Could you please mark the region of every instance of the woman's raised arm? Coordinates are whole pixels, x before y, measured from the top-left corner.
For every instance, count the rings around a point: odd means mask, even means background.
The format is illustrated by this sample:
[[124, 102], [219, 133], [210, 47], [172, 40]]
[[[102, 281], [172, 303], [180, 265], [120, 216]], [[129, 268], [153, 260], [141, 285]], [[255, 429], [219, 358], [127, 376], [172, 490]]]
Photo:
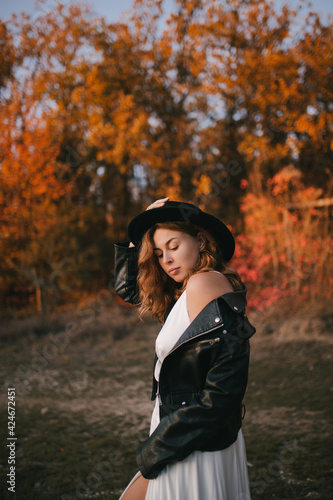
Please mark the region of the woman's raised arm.
[[[137, 284], [137, 276], [138, 272], [137, 265], [137, 250], [132, 242], [119, 242], [114, 245], [114, 287], [116, 292], [123, 300], [132, 304], [137, 304], [139, 301], [139, 292]], [[168, 197], [157, 200], [147, 207], [147, 210], [161, 207], [170, 198]]]

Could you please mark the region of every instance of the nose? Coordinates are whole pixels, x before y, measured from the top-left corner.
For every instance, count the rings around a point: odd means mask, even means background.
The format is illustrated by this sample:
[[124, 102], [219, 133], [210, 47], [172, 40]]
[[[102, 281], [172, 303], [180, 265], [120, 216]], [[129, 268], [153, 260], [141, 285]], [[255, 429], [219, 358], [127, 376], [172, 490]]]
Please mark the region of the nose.
[[173, 262], [172, 261], [171, 253], [167, 250], [166, 250], [163, 255], [163, 262], [166, 264], [171, 263], [169, 262]]

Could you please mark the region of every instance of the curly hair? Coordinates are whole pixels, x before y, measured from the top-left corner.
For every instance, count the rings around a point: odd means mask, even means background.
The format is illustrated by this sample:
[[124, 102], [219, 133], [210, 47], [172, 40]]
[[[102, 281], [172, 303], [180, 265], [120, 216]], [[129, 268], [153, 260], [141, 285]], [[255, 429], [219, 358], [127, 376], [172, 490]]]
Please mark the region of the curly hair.
[[[240, 290], [243, 286], [242, 280], [236, 271], [226, 265], [222, 258], [220, 249], [212, 235], [207, 231], [201, 227], [180, 221], [174, 221], [170, 222], [157, 223], [146, 232], [142, 239], [139, 251], [138, 260], [138, 282], [140, 298], [140, 304], [139, 308], [140, 316], [149, 311], [162, 323], [165, 315], [171, 308], [175, 302], [185, 290], [188, 280], [193, 274], [200, 272], [207, 268], [215, 269], [225, 275], [231, 284], [234, 290]], [[177, 283], [172, 278], [167, 275], [160, 265], [154, 250], [154, 234], [157, 229], [168, 229], [182, 232], [190, 235], [195, 239], [199, 234], [204, 244], [203, 250], [200, 251], [197, 263], [190, 271], [186, 277], [183, 283]]]

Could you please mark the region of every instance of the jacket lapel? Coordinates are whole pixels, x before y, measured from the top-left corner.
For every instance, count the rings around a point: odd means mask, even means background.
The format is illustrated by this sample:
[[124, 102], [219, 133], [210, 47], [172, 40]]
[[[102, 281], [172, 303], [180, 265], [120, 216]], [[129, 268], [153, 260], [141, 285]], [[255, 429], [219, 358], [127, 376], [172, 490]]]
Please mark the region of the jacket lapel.
[[247, 289], [245, 285], [243, 285], [243, 289], [238, 291], [231, 292], [224, 294], [207, 304], [194, 319], [183, 333], [171, 350], [169, 354], [179, 347], [181, 344], [218, 327], [223, 326], [223, 319], [219, 305], [219, 301], [224, 301], [230, 309], [234, 312], [241, 314], [244, 312], [247, 303], [246, 298]]

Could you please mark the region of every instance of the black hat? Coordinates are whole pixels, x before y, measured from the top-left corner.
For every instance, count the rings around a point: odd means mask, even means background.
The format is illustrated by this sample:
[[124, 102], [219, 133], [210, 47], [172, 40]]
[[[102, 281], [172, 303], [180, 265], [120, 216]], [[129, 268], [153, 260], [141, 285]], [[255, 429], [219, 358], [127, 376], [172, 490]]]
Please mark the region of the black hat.
[[181, 221], [199, 226], [207, 230], [215, 239], [221, 250], [223, 259], [226, 263], [232, 258], [235, 248], [235, 244], [234, 239], [230, 231], [225, 224], [215, 217], [202, 211], [199, 207], [189, 203], [174, 201], [166, 201], [164, 206], [147, 210], [136, 215], [129, 224], [128, 229], [129, 238], [135, 246], [139, 245], [145, 232], [157, 223], [173, 221]]

